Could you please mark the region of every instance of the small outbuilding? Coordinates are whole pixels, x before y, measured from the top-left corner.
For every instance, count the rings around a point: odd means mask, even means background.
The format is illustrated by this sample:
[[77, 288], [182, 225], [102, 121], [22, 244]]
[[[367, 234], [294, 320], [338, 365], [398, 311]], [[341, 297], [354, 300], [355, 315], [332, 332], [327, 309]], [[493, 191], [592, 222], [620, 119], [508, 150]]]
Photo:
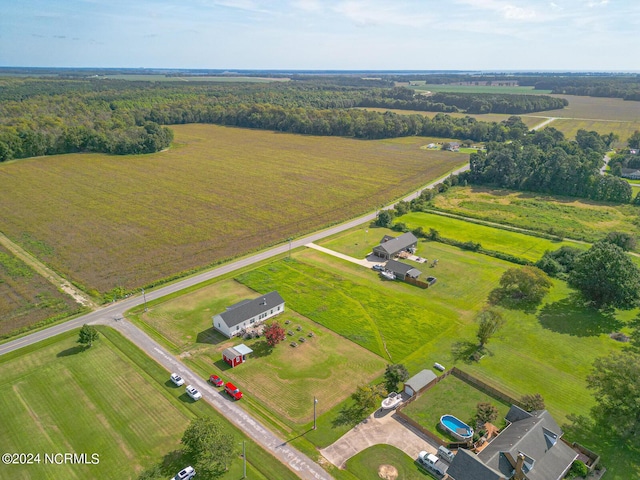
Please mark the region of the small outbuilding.
[[423, 390], [428, 384], [437, 378], [437, 375], [431, 370], [425, 369], [420, 372], [409, 379], [404, 383], [404, 392], [411, 397], [416, 394]]
[[418, 270], [412, 266], [395, 260], [389, 260], [385, 266], [385, 270], [386, 270], [394, 274], [397, 279], [401, 280], [405, 280], [407, 277], [415, 279], [420, 276], [422, 272]]
[[245, 362], [249, 354], [253, 353], [253, 350], [243, 344], [241, 344], [234, 347], [230, 347], [224, 350], [222, 353], [223, 360], [232, 367], [234, 367]]
[[383, 237], [379, 245], [373, 248], [374, 255], [389, 260], [401, 252], [406, 251], [414, 253], [417, 246], [418, 239], [410, 231], [398, 237], [393, 237], [386, 235]]

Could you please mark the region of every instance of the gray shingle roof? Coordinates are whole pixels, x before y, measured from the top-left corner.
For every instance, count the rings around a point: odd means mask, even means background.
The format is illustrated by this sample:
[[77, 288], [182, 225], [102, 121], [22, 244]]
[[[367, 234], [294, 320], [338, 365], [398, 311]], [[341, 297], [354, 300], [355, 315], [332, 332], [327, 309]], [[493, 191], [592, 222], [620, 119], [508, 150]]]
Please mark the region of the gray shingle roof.
[[277, 291], [274, 291], [252, 300], [240, 302], [227, 308], [225, 312], [221, 313], [220, 316], [229, 328], [237, 325], [245, 321], [284, 303], [283, 299]]
[[487, 466], [477, 459], [476, 455], [465, 449], [459, 449], [446, 473], [455, 480], [502, 480], [506, 478], [498, 472]]
[[406, 385], [408, 385], [416, 392], [425, 387], [428, 383], [437, 378], [436, 374], [432, 371], [428, 369], [424, 369], [403, 383]]
[[395, 260], [390, 260], [386, 262], [385, 268], [397, 274], [408, 275], [414, 278], [418, 276], [423, 272], [421, 272], [412, 266]]
[[390, 255], [393, 255], [403, 250], [416, 243], [417, 243], [418, 239], [410, 232], [405, 233], [405, 234], [382, 243], [375, 248], [380, 248], [386, 252]]
[[480, 461], [508, 477], [513, 468], [501, 452], [509, 452], [514, 460], [521, 452], [535, 461], [532, 469], [526, 473], [528, 478], [532, 480], [554, 480], [560, 478], [578, 454], [560, 440], [563, 432], [552, 417], [546, 410], [535, 412], [528, 417], [521, 414], [522, 410], [518, 412], [514, 410], [511, 418], [521, 417], [508, 426], [477, 456]]

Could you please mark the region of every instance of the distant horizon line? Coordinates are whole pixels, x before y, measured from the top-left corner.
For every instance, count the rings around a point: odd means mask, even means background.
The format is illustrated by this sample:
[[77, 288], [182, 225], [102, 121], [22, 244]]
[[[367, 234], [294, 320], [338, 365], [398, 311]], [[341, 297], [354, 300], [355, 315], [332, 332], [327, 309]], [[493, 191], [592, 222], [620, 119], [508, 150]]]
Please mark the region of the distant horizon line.
[[139, 73], [143, 72], [159, 74], [166, 73], [206, 73], [222, 75], [254, 74], [258, 73], [283, 74], [396, 74], [404, 75], [413, 74], [526, 74], [570, 74], [603, 75], [611, 74], [620, 75], [640, 75], [640, 70], [616, 70], [566, 69], [297, 69], [267, 68], [238, 69], [228, 68], [196, 68], [162, 67], [58, 67], [36, 66], [0, 66], [0, 71], [67, 71], [123, 71]]

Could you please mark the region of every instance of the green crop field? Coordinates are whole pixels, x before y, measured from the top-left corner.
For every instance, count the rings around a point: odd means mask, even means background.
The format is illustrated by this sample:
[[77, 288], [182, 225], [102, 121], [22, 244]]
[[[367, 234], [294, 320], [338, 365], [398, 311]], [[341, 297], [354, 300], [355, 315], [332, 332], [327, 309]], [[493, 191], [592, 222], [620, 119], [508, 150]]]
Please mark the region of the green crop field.
[[[4, 452], [22, 452], [41, 453], [40, 464], [2, 466], [2, 476], [19, 479], [48, 478], [52, 479], [115, 478], [135, 479], [144, 470], [157, 463], [163, 463], [162, 472], [168, 477], [184, 467], [185, 458], [173, 451], [178, 449], [183, 431], [193, 417], [207, 415], [221, 417], [205, 402], [193, 403], [186, 395], [183, 388], [177, 388], [170, 382], [166, 371], [113, 330], [101, 327], [101, 337], [90, 349], [84, 350], [76, 344], [77, 331], [53, 338], [35, 346], [0, 357], [0, 407], [3, 413], [3, 427], [0, 431], [0, 441]], [[280, 478], [297, 478], [273, 457], [249, 440], [247, 446], [250, 478], [266, 479], [275, 473]], [[44, 453], [86, 453], [91, 462], [93, 453], [98, 454], [98, 464], [46, 464]], [[223, 478], [227, 480], [239, 478], [242, 474], [242, 461], [233, 462]], [[229, 431], [233, 431], [226, 420], [221, 419]], [[244, 438], [236, 431], [238, 443]]]
[[[243, 340], [239, 338], [227, 339], [212, 328], [212, 316], [243, 299], [254, 298], [259, 294], [234, 280], [225, 280], [152, 307], [138, 316], [138, 320], [154, 331], [159, 333], [174, 346], [175, 351], [181, 355], [205, 376], [215, 372], [238, 385], [246, 395], [244, 404], [256, 400], [290, 424], [306, 424], [313, 419], [313, 404], [307, 400], [315, 396], [319, 399], [318, 412], [326, 412], [347, 397], [354, 383], [366, 383], [383, 373], [385, 362], [380, 358], [291, 310], [288, 297], [285, 312], [276, 318], [292, 335], [274, 349], [269, 349], [264, 338]], [[247, 364], [231, 369], [222, 360], [222, 350], [239, 343], [244, 343], [255, 351]], [[296, 348], [289, 346], [292, 341], [299, 343]]]
[[624, 204], [619, 205], [566, 197], [555, 197], [546, 195], [480, 187], [456, 187], [434, 198], [434, 207], [440, 210], [471, 217], [559, 235], [565, 237], [592, 242], [603, 238], [611, 231], [619, 231], [631, 233], [636, 235], [640, 234], [640, 225], [638, 221], [640, 210], [637, 206]]
[[503, 94], [511, 94], [526, 95], [524, 94], [536, 95], [549, 94], [550, 90], [536, 90], [532, 87], [526, 86], [502, 86], [480, 85], [458, 85], [436, 84], [427, 84], [410, 87], [418, 91], [440, 92], [461, 93], [480, 93]]
[[[419, 466], [416, 460], [409, 458], [405, 453], [390, 445], [382, 444], [369, 447], [348, 460], [346, 463], [347, 470], [352, 473], [360, 480], [378, 480], [381, 478], [394, 478], [405, 480], [420, 480], [435, 479], [427, 471]], [[384, 468], [393, 467], [397, 472], [397, 476], [390, 476], [389, 471]]]
[[492, 423], [501, 430], [506, 424], [504, 418], [509, 410], [510, 405], [494, 398], [453, 375], [449, 375], [424, 393], [416, 400], [410, 403], [402, 412], [444, 440], [450, 442], [458, 441], [455, 437], [443, 432], [438, 426], [441, 416], [447, 414], [452, 415], [475, 429], [475, 417], [478, 403], [490, 403], [498, 408], [498, 418]]
[[468, 155], [420, 149], [425, 140], [417, 137], [375, 141], [365, 141], [333, 137], [315, 137], [205, 125], [175, 125], [175, 146], [166, 152], [136, 156], [110, 156], [98, 154], [75, 154], [36, 158], [0, 164], [0, 216], [3, 220], [3, 233], [59, 272], [92, 290], [106, 292], [118, 287], [133, 289], [182, 272], [208, 265], [371, 210], [419, 187], [464, 163]]
[[559, 242], [546, 239], [476, 224], [457, 219], [434, 214], [419, 212], [413, 212], [396, 218], [396, 222], [405, 223], [410, 230], [420, 227], [426, 232], [431, 228], [438, 230], [442, 237], [449, 238], [463, 242], [471, 241], [481, 243], [483, 248], [506, 253], [535, 262], [541, 258], [545, 251], [558, 249], [563, 246], [569, 246], [581, 248], [587, 248], [583, 245], [565, 241]]
[[65, 317], [82, 310], [81, 306], [74, 301], [71, 297], [59, 291], [50, 283], [27, 265], [0, 245], [0, 337], [22, 328], [48, 320]]

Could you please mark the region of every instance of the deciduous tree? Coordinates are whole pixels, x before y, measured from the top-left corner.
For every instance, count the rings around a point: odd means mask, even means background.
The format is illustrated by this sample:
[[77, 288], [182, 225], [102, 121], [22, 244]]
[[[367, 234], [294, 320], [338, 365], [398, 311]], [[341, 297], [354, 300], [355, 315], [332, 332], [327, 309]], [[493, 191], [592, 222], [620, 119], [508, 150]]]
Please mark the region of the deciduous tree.
[[504, 299], [506, 297], [528, 303], [539, 303], [552, 285], [552, 283], [546, 274], [537, 267], [527, 266], [519, 268], [510, 268], [503, 274], [500, 280], [501, 294]]
[[477, 404], [477, 408], [475, 420], [476, 420], [476, 425], [481, 426], [486, 423], [490, 423], [494, 421], [498, 418], [498, 411], [497, 407], [492, 404], [488, 402], [481, 402]]
[[619, 246], [602, 241], [596, 243], [576, 260], [575, 267], [569, 278], [569, 284], [581, 292], [585, 299], [598, 308], [611, 308], [630, 309], [636, 307], [640, 299], [640, 271], [624, 251]]
[[396, 391], [399, 382], [403, 382], [409, 378], [409, 374], [407, 370], [403, 364], [389, 364], [386, 368], [384, 376], [385, 378], [385, 386], [388, 392]]
[[218, 478], [226, 472], [228, 464], [232, 461], [237, 449], [233, 435], [210, 417], [201, 417], [192, 421], [185, 431], [181, 440], [185, 453], [194, 460], [194, 468], [202, 478]]
[[592, 415], [597, 422], [610, 428], [621, 437], [630, 438], [640, 436], [640, 355], [629, 352], [614, 352], [608, 356], [595, 359], [592, 372], [587, 378], [587, 387], [594, 391], [596, 405], [592, 410]]
[[485, 309], [479, 313], [476, 319], [478, 326], [476, 336], [479, 342], [479, 348], [482, 349], [488, 342], [491, 337], [504, 325], [505, 321], [501, 313], [493, 309]]
[[523, 396], [520, 401], [523, 409], [529, 412], [537, 410], [542, 410], [546, 409], [543, 397], [538, 393], [534, 394], [528, 394]]
[[81, 329], [79, 333], [78, 343], [91, 347], [94, 341], [95, 341], [99, 338], [99, 334], [95, 327], [87, 324], [84, 324]]
[[357, 387], [356, 391], [352, 394], [352, 398], [361, 411], [372, 409], [382, 398], [383, 392], [383, 385], [362, 385]]
[[276, 321], [274, 321], [264, 327], [264, 334], [268, 345], [272, 348], [282, 341], [286, 339], [286, 333], [283, 327]]

